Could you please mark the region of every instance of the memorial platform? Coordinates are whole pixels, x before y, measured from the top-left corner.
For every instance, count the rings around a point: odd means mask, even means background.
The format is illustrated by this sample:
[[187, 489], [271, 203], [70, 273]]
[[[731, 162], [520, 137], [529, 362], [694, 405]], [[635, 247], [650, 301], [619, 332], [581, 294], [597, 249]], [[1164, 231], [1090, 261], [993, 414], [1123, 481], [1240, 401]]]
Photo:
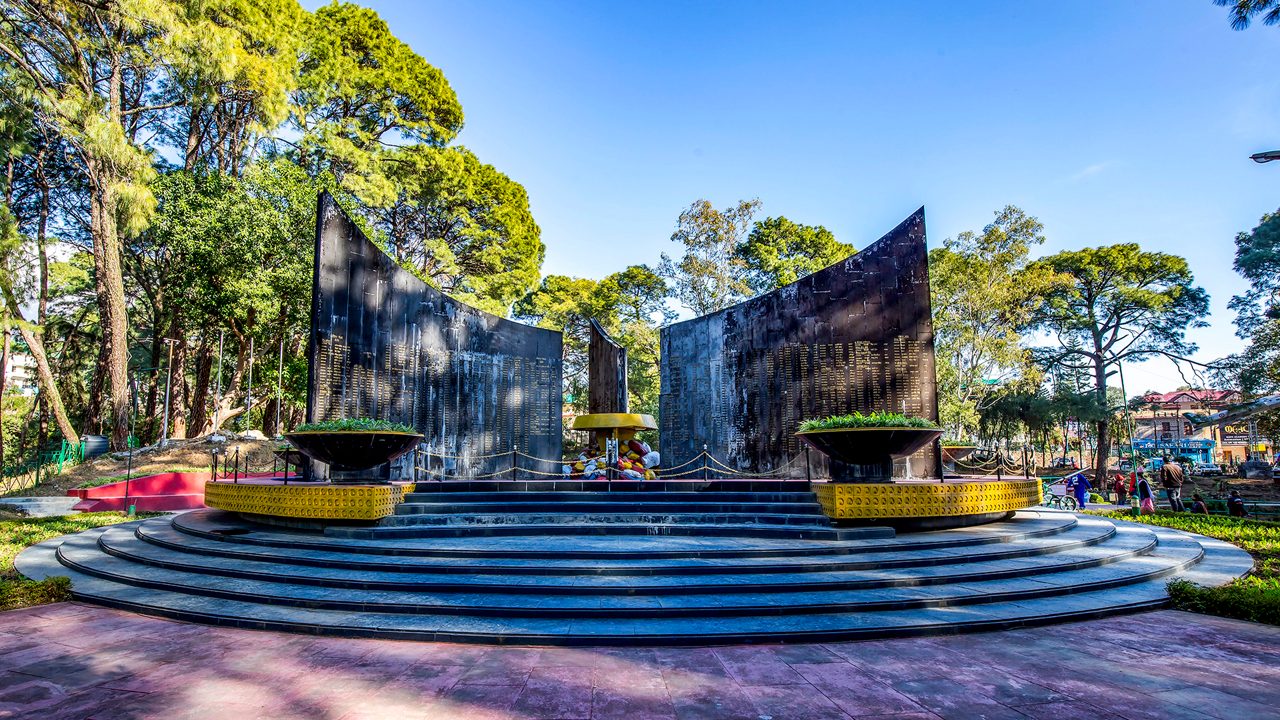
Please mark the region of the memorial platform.
[[1218, 585], [1249, 570], [1252, 558], [1230, 545], [1174, 531], [1044, 510], [1020, 511], [1000, 521], [972, 527], [898, 534], [885, 527], [834, 527], [811, 492], [731, 491], [721, 487], [686, 498], [676, 493], [531, 490], [501, 493], [468, 490], [412, 493], [383, 524], [361, 527], [329, 525], [322, 531], [270, 527], [212, 508], [89, 531], [31, 547], [18, 558], [17, 568], [31, 578], [68, 574], [76, 599], [148, 614], [213, 624], [314, 634], [530, 645], [700, 645], [742, 642], [825, 640], [962, 632], [1052, 623], [1159, 607], [1168, 603], [1164, 585], [1172, 576]]
[[342, 484], [288, 481], [272, 479], [247, 479], [235, 482], [225, 480], [209, 481], [204, 485], [204, 504], [211, 508], [260, 516], [293, 519], [374, 521], [393, 514], [397, 505], [402, 501], [409, 487], [408, 483], [386, 484]]

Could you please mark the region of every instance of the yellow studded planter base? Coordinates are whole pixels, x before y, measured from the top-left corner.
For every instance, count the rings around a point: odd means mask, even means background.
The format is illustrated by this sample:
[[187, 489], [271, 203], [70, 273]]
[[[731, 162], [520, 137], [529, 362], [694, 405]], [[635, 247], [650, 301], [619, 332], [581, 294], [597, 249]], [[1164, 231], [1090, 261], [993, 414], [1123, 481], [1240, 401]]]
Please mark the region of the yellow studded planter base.
[[394, 506], [402, 501], [408, 485], [319, 485], [301, 484], [287, 485], [217, 482], [209, 481], [205, 487], [205, 504], [210, 507], [228, 511], [280, 517], [331, 520], [376, 520], [394, 513]]
[[869, 519], [946, 517], [1007, 512], [1039, 505], [1042, 499], [1040, 481], [1033, 479], [998, 481], [961, 481], [941, 483], [811, 483], [812, 487], [826, 514], [833, 519]]

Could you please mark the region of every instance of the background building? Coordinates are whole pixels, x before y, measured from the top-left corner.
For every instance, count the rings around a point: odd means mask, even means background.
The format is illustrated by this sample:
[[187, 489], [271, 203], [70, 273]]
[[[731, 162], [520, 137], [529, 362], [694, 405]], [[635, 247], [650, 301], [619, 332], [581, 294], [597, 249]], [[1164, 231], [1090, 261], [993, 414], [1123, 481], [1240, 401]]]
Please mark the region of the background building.
[[1149, 393], [1143, 396], [1141, 405], [1134, 413], [1135, 436], [1134, 447], [1142, 456], [1151, 457], [1165, 454], [1188, 456], [1199, 462], [1233, 463], [1245, 460], [1248, 455], [1249, 430], [1247, 421], [1209, 426], [1194, 432], [1183, 413], [1211, 414], [1241, 401], [1241, 395], [1237, 391], [1205, 389], [1185, 389], [1164, 393]]

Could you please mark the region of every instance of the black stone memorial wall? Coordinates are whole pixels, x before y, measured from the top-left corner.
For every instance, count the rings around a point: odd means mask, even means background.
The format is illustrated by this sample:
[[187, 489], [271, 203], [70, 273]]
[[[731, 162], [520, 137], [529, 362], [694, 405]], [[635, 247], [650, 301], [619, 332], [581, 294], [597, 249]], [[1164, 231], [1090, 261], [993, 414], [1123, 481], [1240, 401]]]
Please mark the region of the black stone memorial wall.
[[589, 388], [588, 413], [624, 413], [628, 411], [629, 403], [627, 376], [627, 351], [609, 336], [596, 320], [591, 319], [588, 358]]
[[[704, 449], [740, 473], [782, 472], [797, 478], [805, 475], [803, 446], [794, 434], [803, 419], [862, 411], [892, 411], [938, 420], [935, 362], [923, 207], [865, 250], [787, 286], [715, 313], [668, 326], [661, 331], [660, 445], [665, 466], [679, 465]], [[912, 475], [940, 477], [940, 454], [936, 444], [911, 458]], [[811, 460], [816, 477], [828, 474], [825, 458], [813, 451]]]
[[[418, 429], [425, 437], [422, 448], [431, 454], [420, 459], [436, 473], [452, 476], [483, 476], [511, 467], [513, 449], [542, 458], [562, 457], [562, 334], [509, 321], [453, 300], [406, 271], [367, 239], [326, 192], [319, 197], [309, 365], [308, 421], [368, 417], [406, 423]], [[389, 473], [401, 477], [413, 477], [412, 454]]]

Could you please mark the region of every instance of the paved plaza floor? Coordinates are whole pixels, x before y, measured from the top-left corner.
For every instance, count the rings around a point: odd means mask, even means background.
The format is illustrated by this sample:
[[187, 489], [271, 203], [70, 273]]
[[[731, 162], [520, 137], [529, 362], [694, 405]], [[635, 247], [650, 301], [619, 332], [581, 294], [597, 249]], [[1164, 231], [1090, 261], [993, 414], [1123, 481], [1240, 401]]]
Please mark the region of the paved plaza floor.
[[702, 648], [525, 648], [318, 637], [218, 628], [173, 622], [73, 602], [0, 613], [0, 718], [203, 718], [232, 719], [482, 718], [757, 719], [894, 718], [898, 720], [996, 718], [1254, 719], [1280, 717], [1280, 628], [1171, 611], [1163, 611], [1047, 627], [945, 637], [799, 645], [767, 645]]

